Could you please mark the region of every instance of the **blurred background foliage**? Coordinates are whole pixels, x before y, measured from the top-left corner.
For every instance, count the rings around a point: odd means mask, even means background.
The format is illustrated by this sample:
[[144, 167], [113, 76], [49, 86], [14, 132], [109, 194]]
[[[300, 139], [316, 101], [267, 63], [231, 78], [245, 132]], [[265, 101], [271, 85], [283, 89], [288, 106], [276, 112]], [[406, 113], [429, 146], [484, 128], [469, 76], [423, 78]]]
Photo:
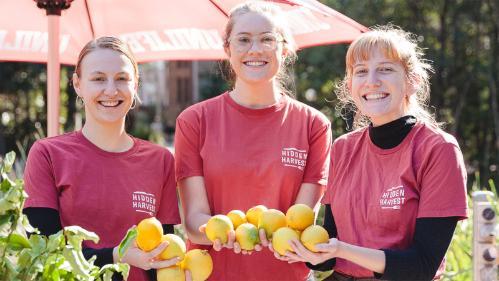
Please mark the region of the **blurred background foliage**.
[[[469, 177], [469, 188], [475, 180], [475, 171], [481, 175], [479, 185], [490, 189], [488, 179], [498, 180], [499, 142], [499, 116], [497, 90], [499, 83], [499, 0], [437, 0], [433, 1], [413, 0], [363, 0], [359, 1], [341, 0], [320, 0], [325, 4], [354, 19], [365, 26], [392, 23], [416, 34], [420, 46], [425, 49], [427, 59], [431, 60], [435, 70], [432, 79], [431, 105], [438, 119], [448, 124], [445, 129], [458, 139], [466, 161]], [[22, 156], [36, 138], [42, 137], [46, 127], [46, 81], [45, 66], [40, 64], [0, 62], [0, 155], [14, 149]], [[308, 48], [299, 52], [299, 58], [294, 67], [297, 98], [317, 108], [331, 118], [334, 137], [346, 133], [348, 125], [335, 108], [334, 86], [343, 78], [346, 44]], [[66, 131], [72, 131], [81, 121], [81, 105], [77, 104], [74, 91], [68, 82], [74, 68], [65, 65], [61, 72], [61, 123]], [[162, 141], [151, 128], [153, 113], [149, 108], [134, 109], [127, 122], [128, 130], [137, 137]], [[228, 88], [227, 84], [220, 75], [218, 65], [213, 63], [214, 69], [204, 76], [204, 86], [199, 89], [201, 98], [209, 98]]]

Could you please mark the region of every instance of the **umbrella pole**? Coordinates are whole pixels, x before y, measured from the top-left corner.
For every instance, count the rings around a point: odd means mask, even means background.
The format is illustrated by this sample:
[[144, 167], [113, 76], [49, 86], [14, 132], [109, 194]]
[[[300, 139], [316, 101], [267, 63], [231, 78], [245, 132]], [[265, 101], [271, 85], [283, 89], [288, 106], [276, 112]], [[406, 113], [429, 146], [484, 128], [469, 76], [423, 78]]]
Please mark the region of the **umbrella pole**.
[[60, 88], [60, 65], [59, 42], [59, 25], [60, 15], [48, 15], [48, 51], [47, 74], [47, 137], [55, 136], [59, 134]]

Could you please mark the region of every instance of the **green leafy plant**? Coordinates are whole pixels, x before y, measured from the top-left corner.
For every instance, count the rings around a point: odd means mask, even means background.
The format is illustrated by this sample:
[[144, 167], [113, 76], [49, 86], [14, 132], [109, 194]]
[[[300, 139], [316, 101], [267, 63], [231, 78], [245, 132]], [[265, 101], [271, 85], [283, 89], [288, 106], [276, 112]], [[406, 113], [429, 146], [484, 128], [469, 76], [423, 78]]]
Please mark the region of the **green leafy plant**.
[[[27, 195], [24, 190], [24, 182], [20, 179], [11, 180], [9, 176], [13, 174], [12, 169], [15, 158], [15, 153], [10, 151], [0, 163], [0, 276], [0, 280], [49, 280], [53, 281], [60, 280], [95, 280], [110, 281], [114, 273], [120, 273], [126, 280], [129, 270], [129, 264], [109, 264], [100, 268], [94, 264], [95, 256], [88, 260], [84, 258], [82, 251], [82, 240], [90, 240], [96, 243], [100, 240], [97, 235], [78, 226], [69, 226], [55, 234], [48, 237], [39, 234], [29, 223], [28, 218], [21, 212]], [[29, 237], [27, 233], [32, 233]]]

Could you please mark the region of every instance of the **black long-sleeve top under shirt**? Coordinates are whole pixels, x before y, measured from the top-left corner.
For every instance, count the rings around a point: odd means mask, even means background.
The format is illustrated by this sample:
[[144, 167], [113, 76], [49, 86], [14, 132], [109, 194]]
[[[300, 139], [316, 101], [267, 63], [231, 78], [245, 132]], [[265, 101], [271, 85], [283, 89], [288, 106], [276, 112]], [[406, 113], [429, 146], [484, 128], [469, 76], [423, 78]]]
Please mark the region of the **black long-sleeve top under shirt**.
[[[459, 218], [457, 217], [438, 217], [434, 218], [416, 218], [415, 232], [412, 244], [408, 249], [402, 250], [381, 249], [385, 254], [386, 259], [385, 270], [383, 274], [378, 273], [374, 273], [375, 278], [386, 280], [432, 280], [449, 246]], [[416, 123], [416, 118], [412, 116], [404, 116], [404, 117], [378, 127], [369, 126], [369, 136], [372, 142], [377, 146], [383, 149], [388, 149], [393, 148], [400, 144]], [[331, 209], [330, 205], [326, 203], [325, 208], [324, 228], [328, 231], [330, 237], [337, 237], [337, 229]], [[333, 269], [337, 259], [331, 259], [315, 266], [307, 263], [308, 267], [315, 270], [326, 271]]]

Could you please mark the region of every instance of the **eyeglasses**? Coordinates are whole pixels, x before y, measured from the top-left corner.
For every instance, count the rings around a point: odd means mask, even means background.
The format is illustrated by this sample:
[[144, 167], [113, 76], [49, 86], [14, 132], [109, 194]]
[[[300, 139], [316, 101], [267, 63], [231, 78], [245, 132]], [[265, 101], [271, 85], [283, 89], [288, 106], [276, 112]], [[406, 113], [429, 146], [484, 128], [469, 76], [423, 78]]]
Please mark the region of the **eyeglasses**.
[[247, 52], [253, 45], [256, 40], [264, 51], [274, 51], [277, 47], [278, 43], [286, 41], [279, 35], [271, 33], [266, 33], [264, 34], [252, 36], [244, 34], [235, 36], [235, 37], [229, 39], [229, 43], [232, 43], [235, 48], [238, 52]]

